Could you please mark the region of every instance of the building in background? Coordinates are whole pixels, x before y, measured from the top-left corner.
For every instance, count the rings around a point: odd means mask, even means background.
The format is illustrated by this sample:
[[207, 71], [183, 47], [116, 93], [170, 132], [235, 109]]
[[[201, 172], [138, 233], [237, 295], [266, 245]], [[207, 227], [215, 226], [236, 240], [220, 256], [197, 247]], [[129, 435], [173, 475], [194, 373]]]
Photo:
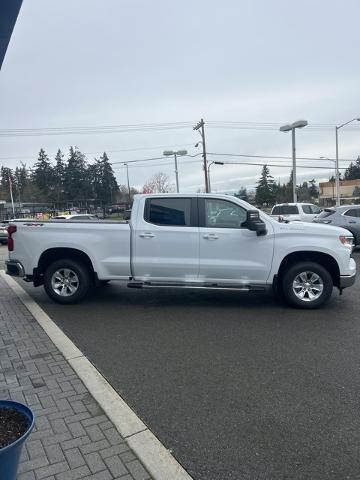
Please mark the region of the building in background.
[[[340, 200], [341, 204], [356, 204], [360, 203], [360, 179], [356, 179], [352, 180], [340, 180]], [[327, 207], [335, 205], [336, 201], [336, 188], [335, 181], [328, 181], [319, 183], [319, 205]]]

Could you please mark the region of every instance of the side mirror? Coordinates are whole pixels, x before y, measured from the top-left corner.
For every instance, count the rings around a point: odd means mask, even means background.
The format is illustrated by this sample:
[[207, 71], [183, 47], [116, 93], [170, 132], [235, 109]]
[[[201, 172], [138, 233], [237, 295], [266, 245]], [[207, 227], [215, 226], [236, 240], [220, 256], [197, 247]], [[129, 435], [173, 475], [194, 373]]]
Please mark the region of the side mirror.
[[259, 211], [255, 210], [248, 210], [247, 213], [247, 218], [245, 222], [243, 224], [244, 227], [249, 229], [251, 231], [255, 231], [257, 235], [258, 236], [262, 235], [266, 235], [267, 232], [266, 225], [261, 219], [260, 216]]

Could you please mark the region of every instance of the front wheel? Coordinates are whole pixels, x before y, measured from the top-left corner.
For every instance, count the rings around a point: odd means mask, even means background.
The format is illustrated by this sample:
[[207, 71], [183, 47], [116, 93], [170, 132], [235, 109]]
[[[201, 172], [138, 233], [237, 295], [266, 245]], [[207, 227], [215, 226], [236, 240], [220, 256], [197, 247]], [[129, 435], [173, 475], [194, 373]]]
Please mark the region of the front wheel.
[[333, 286], [333, 282], [330, 273], [321, 265], [314, 262], [299, 262], [289, 267], [283, 276], [282, 283], [282, 290], [287, 303], [294, 307], [306, 309], [313, 309], [321, 306], [331, 297]]
[[86, 267], [81, 263], [70, 259], [63, 259], [53, 262], [46, 270], [44, 276], [44, 288], [49, 297], [58, 303], [65, 304], [69, 304], [76, 303], [85, 297], [90, 287], [91, 283], [90, 273]]

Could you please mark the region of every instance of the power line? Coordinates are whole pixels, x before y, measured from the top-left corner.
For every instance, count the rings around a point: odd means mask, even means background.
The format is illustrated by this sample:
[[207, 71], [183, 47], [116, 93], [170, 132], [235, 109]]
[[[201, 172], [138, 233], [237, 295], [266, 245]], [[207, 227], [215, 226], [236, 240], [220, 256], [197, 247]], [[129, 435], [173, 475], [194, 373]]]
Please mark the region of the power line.
[[119, 133], [146, 132], [160, 131], [182, 129], [192, 127], [192, 122], [171, 122], [166, 123], [143, 124], [125, 125], [98, 126], [86, 127], [60, 127], [17, 129], [0, 129], [0, 137], [44, 136], [65, 135], [79, 135]]
[[[323, 169], [328, 171], [333, 169], [332, 167], [322, 166], [302, 165], [297, 165], [297, 167], [307, 169]], [[226, 164], [233, 165], [252, 165], [261, 166], [265, 165], [263, 163], [251, 162], [224, 162], [225, 166]], [[286, 167], [290, 168], [293, 166], [289, 164], [271, 164], [267, 163], [266, 165], [270, 167], [279, 167], [283, 168]], [[347, 167], [339, 167], [339, 169], [347, 170]]]
[[[182, 122], [145, 123], [135, 124], [102, 125], [94, 126], [82, 126], [50, 127], [19, 128], [9, 129], [0, 129], [0, 137], [38, 136], [69, 135], [85, 135], [123, 133], [140, 132], [161, 131], [178, 129], [191, 128], [194, 122], [190, 121]], [[230, 129], [245, 130], [274, 131], [279, 129], [281, 123], [267, 122], [251, 122], [229, 121], [208, 121], [209, 128]], [[324, 131], [334, 129], [336, 125], [328, 124], [318, 124], [314, 123], [307, 126], [307, 131]], [[360, 127], [356, 125], [350, 125], [344, 128], [353, 131], [360, 131]]]
[[[195, 144], [193, 142], [186, 144], [183, 143], [181, 144], [161, 145], [146, 147], [129, 148], [125, 149], [110, 150], [106, 149], [100, 151], [82, 152], [86, 155], [92, 155], [101, 154], [105, 152], [109, 153], [132, 152], [133, 151], [154, 150], [164, 148], [176, 147], [185, 146], [190, 146]], [[30, 159], [34, 159], [36, 155], [19, 155], [13, 156], [0, 156], [0, 160], [9, 160]], [[50, 154], [50, 156], [55, 156], [55, 154]]]
[[[208, 123], [209, 127], [217, 128], [244, 129], [274, 130], [278, 130], [283, 123], [265, 122], [250, 122], [228, 121], [210, 121], [206, 123]], [[335, 129], [336, 125], [334, 124], [319, 124], [313, 123], [308, 125], [306, 130], [328, 130]], [[349, 125], [348, 130], [360, 131], [360, 127], [356, 125]]]
[[[293, 158], [289, 156], [283, 156], [261, 155], [250, 155], [246, 154], [224, 153], [220, 153], [208, 152], [208, 155], [219, 156], [241, 157], [252, 158], [261, 158], [268, 159], [266, 158], [277, 159], [285, 159], [287, 160]], [[324, 160], [317, 157], [297, 157], [298, 159], [303, 160], [309, 160], [313, 161], [315, 160], [320, 161]], [[353, 159], [339, 159], [339, 161], [346, 162], [352, 162], [355, 160]], [[335, 161], [336, 160], [329, 157], [330, 162], [331, 161]]]

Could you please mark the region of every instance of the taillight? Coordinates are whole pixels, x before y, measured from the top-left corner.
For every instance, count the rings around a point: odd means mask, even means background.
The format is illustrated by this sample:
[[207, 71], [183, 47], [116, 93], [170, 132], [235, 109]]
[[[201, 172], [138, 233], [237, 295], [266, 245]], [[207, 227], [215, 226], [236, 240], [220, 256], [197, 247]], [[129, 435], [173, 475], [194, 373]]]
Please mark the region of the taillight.
[[8, 251], [13, 251], [14, 249], [14, 240], [11, 235], [17, 231], [17, 226], [15, 225], [9, 225], [7, 229], [8, 235]]

